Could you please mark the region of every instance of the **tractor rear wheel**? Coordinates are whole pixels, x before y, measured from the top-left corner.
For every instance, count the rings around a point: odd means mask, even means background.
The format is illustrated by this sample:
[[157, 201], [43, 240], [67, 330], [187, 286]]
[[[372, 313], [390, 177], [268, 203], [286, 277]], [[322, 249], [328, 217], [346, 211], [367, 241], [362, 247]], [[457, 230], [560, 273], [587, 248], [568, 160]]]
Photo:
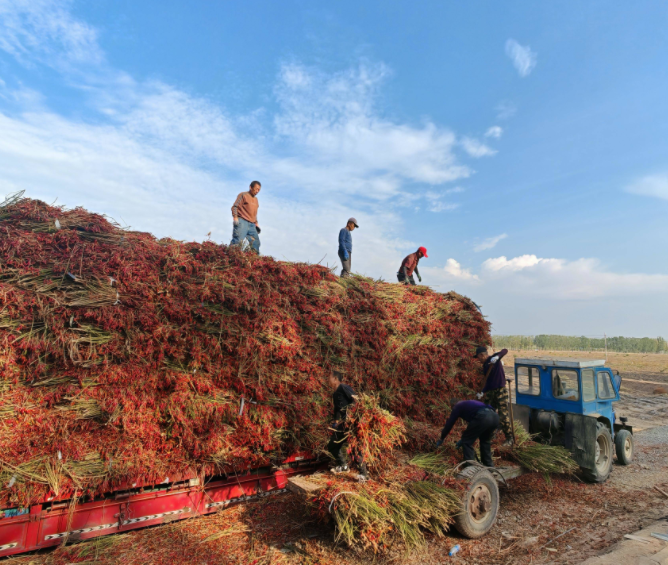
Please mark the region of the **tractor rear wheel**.
[[582, 469], [584, 478], [589, 482], [598, 483], [606, 481], [612, 469], [613, 455], [613, 443], [611, 434], [609, 428], [604, 424], [598, 421], [597, 428], [596, 442], [594, 446], [595, 450], [595, 469]]
[[632, 461], [634, 449], [633, 435], [629, 430], [623, 429], [618, 431], [615, 437], [615, 444], [618, 463], [624, 465], [629, 465]]
[[488, 532], [496, 522], [499, 506], [499, 492], [497, 482], [488, 470], [477, 467], [467, 467], [458, 474], [457, 478], [468, 481], [468, 487], [464, 494], [460, 511], [454, 518], [454, 525], [458, 532], [467, 538], [474, 539], [480, 538]]

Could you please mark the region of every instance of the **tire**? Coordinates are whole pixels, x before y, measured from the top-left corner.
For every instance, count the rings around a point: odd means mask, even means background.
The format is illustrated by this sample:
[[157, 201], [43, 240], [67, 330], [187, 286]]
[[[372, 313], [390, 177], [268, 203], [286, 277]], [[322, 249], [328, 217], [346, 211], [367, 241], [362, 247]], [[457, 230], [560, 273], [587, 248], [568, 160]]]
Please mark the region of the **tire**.
[[628, 430], [622, 429], [615, 435], [615, 443], [617, 459], [618, 463], [622, 465], [629, 465], [632, 461], [634, 450], [633, 434]]
[[469, 482], [468, 488], [463, 495], [461, 510], [454, 518], [454, 526], [460, 534], [470, 539], [476, 539], [482, 537], [492, 528], [496, 521], [499, 507], [499, 492], [497, 483], [489, 471], [475, 467], [468, 467], [458, 474], [458, 478]]
[[596, 449], [595, 469], [588, 469], [582, 468], [583, 476], [586, 481], [594, 483], [601, 483], [607, 480], [612, 468], [613, 456], [613, 443], [611, 434], [609, 428], [601, 422], [597, 422], [597, 428], [596, 443], [593, 447]]

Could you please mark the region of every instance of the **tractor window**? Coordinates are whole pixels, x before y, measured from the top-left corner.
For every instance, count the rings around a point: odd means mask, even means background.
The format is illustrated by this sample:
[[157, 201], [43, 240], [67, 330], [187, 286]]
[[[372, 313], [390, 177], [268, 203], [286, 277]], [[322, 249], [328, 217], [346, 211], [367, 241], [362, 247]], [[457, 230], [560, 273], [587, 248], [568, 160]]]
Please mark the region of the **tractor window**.
[[579, 400], [579, 394], [578, 377], [577, 372], [573, 370], [557, 369], [552, 369], [552, 390], [554, 398], [565, 400], [575, 401]]
[[517, 392], [521, 394], [536, 395], [536, 396], [540, 395], [540, 382], [539, 369], [535, 367], [520, 366], [517, 370]]
[[614, 389], [610, 378], [610, 374], [606, 372], [597, 372], [598, 384], [598, 398], [603, 400], [615, 398], [616, 394]]
[[587, 369], [581, 371], [582, 379], [582, 391], [583, 401], [586, 402], [594, 401], [596, 398], [596, 389], [595, 384], [594, 373], [593, 369]]

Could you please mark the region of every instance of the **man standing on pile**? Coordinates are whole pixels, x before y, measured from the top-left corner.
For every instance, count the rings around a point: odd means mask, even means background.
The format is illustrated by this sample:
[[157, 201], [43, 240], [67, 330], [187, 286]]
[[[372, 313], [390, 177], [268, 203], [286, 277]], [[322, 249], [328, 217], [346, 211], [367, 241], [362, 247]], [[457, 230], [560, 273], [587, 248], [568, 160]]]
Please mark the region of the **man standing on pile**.
[[352, 232], [354, 229], [359, 227], [355, 218], [351, 217], [348, 221], [346, 226], [340, 230], [339, 237], [339, 244], [338, 255], [341, 261], [342, 265], [341, 277], [346, 277], [350, 275], [351, 269], [352, 239]]
[[397, 273], [398, 281], [404, 284], [416, 285], [415, 281], [413, 277], [413, 271], [416, 275], [421, 283], [422, 280], [418, 270], [418, 266], [419, 260], [423, 257], [428, 257], [426, 247], [419, 247], [417, 251], [408, 255], [402, 262], [399, 272]]
[[492, 407], [476, 400], [465, 400], [455, 404], [437, 442], [435, 446], [440, 447], [458, 419], [461, 418], [469, 423], [456, 446], [463, 448], [463, 456], [465, 461], [476, 461], [474, 446], [475, 441], [479, 438], [481, 459], [482, 464], [489, 468], [494, 466], [491, 449], [491, 444], [494, 433], [499, 424], [499, 417]]
[[501, 428], [503, 431], [506, 439], [504, 445], [512, 445], [514, 442], [509, 415], [509, 394], [506, 385], [506, 379], [502, 359], [509, 351], [504, 349], [488, 357], [487, 348], [481, 346], [476, 349], [476, 356], [482, 363], [482, 370], [485, 380], [485, 384], [482, 392], [477, 395], [479, 399], [484, 395], [487, 403], [497, 410], [499, 416]]
[[[332, 396], [334, 409], [333, 416], [333, 420], [329, 427], [332, 433], [328, 446], [328, 450], [335, 460], [336, 466], [330, 470], [335, 474], [349, 471], [347, 460], [347, 436], [346, 423], [348, 407], [354, 403], [357, 399], [355, 392], [350, 386], [342, 382], [343, 375], [337, 371], [332, 371], [329, 378], [329, 384], [334, 391]], [[367, 473], [366, 465], [361, 458], [357, 457], [357, 461], [361, 476], [366, 479]]]
[[259, 206], [257, 195], [261, 189], [261, 183], [258, 181], [252, 181], [249, 188], [249, 191], [240, 193], [237, 197], [231, 209], [233, 218], [233, 237], [229, 245], [241, 245], [246, 238], [252, 249], [259, 254], [260, 244], [259, 234], [261, 230], [257, 220], [257, 214]]

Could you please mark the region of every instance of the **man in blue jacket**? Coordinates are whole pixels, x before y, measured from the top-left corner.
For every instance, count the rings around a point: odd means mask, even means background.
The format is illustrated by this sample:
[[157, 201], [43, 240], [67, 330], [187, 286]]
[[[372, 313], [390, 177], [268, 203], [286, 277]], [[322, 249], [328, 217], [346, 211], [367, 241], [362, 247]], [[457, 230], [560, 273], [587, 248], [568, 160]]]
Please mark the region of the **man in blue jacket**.
[[436, 445], [440, 447], [458, 419], [461, 418], [466, 421], [468, 425], [457, 445], [462, 447], [464, 461], [475, 461], [476, 457], [473, 445], [478, 438], [480, 442], [481, 463], [487, 467], [494, 467], [491, 449], [491, 442], [499, 423], [499, 417], [492, 407], [476, 400], [459, 401], [454, 407], [441, 433], [441, 437]]
[[355, 218], [350, 218], [347, 223], [346, 227], [341, 229], [339, 235], [339, 245], [338, 254], [342, 264], [341, 278], [349, 276], [351, 269], [352, 240], [352, 236], [351, 234], [354, 229], [359, 227]]

